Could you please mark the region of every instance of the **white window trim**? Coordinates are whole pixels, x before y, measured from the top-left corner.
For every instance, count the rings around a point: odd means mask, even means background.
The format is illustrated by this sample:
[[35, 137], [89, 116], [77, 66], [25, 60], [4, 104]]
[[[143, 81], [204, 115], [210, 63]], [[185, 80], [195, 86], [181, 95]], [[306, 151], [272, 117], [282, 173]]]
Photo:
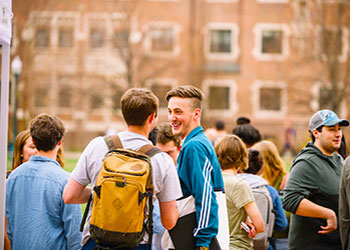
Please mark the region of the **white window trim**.
[[[206, 58], [210, 60], [234, 60], [238, 58], [240, 52], [239, 43], [238, 45], [239, 30], [238, 25], [235, 23], [224, 23], [214, 22], [208, 24], [205, 29], [204, 51]], [[227, 29], [231, 30], [231, 52], [229, 53], [211, 53], [210, 50], [210, 30], [219, 30], [222, 29]]]
[[[253, 33], [254, 31], [255, 42], [253, 52], [253, 54], [257, 60], [262, 61], [282, 61], [286, 59], [289, 55], [289, 38], [290, 30], [287, 24], [265, 23], [258, 23], [255, 27]], [[262, 48], [262, 34], [263, 30], [279, 30], [283, 32], [282, 43], [282, 53], [280, 54], [273, 54], [263, 53], [261, 52]]]
[[[146, 54], [152, 57], [155, 57], [166, 58], [178, 56], [180, 54], [179, 35], [181, 29], [179, 24], [172, 22], [150, 22], [145, 25], [144, 24], [143, 30], [145, 35], [145, 39], [143, 40], [143, 44]], [[168, 52], [164, 52], [152, 51], [151, 46], [151, 39], [149, 31], [152, 27], [159, 28], [172, 28], [174, 39], [174, 43], [173, 50]]]
[[[276, 117], [281, 118], [285, 116], [287, 109], [287, 85], [285, 82], [277, 81], [259, 81], [259, 80], [254, 82], [252, 86], [253, 98], [253, 110], [254, 116], [259, 117], [257, 118], [272, 117]], [[264, 110], [260, 109], [260, 89], [264, 87], [279, 88], [281, 89], [281, 110], [277, 111]]]
[[[320, 109], [319, 104], [319, 100], [320, 88], [324, 86], [330, 88], [331, 86], [331, 84], [329, 83], [325, 83], [320, 81], [316, 81], [312, 86], [311, 89], [312, 97], [310, 102], [310, 106], [313, 111], [315, 112], [319, 110]], [[346, 116], [346, 98], [344, 98], [340, 106], [340, 116]], [[344, 84], [343, 81], [340, 85]]]
[[[237, 85], [235, 81], [234, 80], [226, 79], [208, 79], [203, 81], [202, 86], [204, 93], [204, 94], [207, 98], [206, 102], [204, 102], [204, 109], [210, 111], [210, 113], [227, 117], [231, 117], [238, 112], [239, 106], [238, 102], [237, 101]], [[209, 109], [209, 91], [210, 87], [229, 87], [229, 109], [225, 110], [217, 109]]]
[[[338, 57], [339, 62], [343, 62], [342, 63], [346, 62], [347, 58], [347, 54], [349, 53], [349, 31], [347, 28], [343, 27], [342, 28], [342, 49], [341, 53]], [[327, 61], [327, 57], [325, 54], [321, 53], [321, 38], [320, 36], [321, 28], [319, 25], [316, 30], [318, 39], [315, 39], [315, 50], [316, 55], [318, 54], [322, 54], [321, 55], [321, 59], [325, 61]], [[333, 26], [329, 26], [325, 28], [327, 28], [330, 30], [335, 31], [337, 27]]]
[[[145, 88], [150, 89], [152, 89], [151, 88], [153, 84], [164, 85], [170, 86], [171, 88], [172, 89], [179, 85], [178, 80], [175, 78], [154, 78], [146, 80], [145, 84]], [[167, 114], [167, 107], [159, 107], [159, 112], [162, 114]], [[164, 97], [165, 99], [165, 96]]]

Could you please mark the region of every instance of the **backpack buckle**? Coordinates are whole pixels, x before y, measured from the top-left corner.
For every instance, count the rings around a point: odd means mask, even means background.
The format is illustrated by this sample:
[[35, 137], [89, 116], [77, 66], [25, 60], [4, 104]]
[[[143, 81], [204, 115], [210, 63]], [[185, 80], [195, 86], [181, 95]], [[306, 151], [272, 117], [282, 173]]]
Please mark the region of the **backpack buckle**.
[[117, 180], [116, 182], [116, 186], [118, 187], [121, 187], [122, 188], [126, 186], [126, 181], [125, 177], [122, 177], [121, 180]]

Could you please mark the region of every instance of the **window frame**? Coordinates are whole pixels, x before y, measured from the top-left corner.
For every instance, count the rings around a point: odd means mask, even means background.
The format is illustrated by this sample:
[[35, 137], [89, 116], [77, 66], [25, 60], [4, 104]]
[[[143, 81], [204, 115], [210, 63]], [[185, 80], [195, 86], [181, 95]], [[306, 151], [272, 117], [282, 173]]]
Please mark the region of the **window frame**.
[[[145, 86], [146, 88], [151, 90], [153, 84], [164, 85], [170, 86], [170, 89], [172, 89], [179, 85], [178, 80], [175, 78], [151, 78], [153, 79], [149, 79], [145, 82]], [[167, 114], [167, 107], [159, 107], [159, 113], [163, 115], [163, 114]], [[155, 92], [154, 94], [156, 95]], [[164, 97], [165, 99], [165, 96]]]
[[[218, 115], [226, 117], [230, 117], [238, 112], [239, 106], [237, 99], [237, 93], [238, 89], [236, 81], [235, 81], [231, 79], [205, 79], [202, 84], [202, 88], [204, 92], [204, 95], [207, 96], [207, 100], [204, 102], [205, 110], [211, 111], [208, 113], [214, 113]], [[209, 93], [210, 87], [228, 87], [229, 89], [229, 107], [227, 110], [217, 109], [210, 109], [209, 106]]]
[[[349, 50], [349, 31], [346, 27], [342, 26], [341, 28], [342, 32], [342, 50], [340, 55], [338, 55], [338, 61], [342, 63], [346, 62], [348, 56]], [[328, 57], [327, 56], [322, 50], [322, 38], [320, 34], [321, 32], [321, 28], [319, 25], [316, 29], [317, 39], [315, 39], [315, 54], [321, 56], [321, 60], [326, 61], [327, 61]], [[333, 25], [325, 27], [328, 31], [335, 31], [337, 27]]]
[[[289, 54], [289, 40], [290, 30], [288, 25], [286, 24], [270, 23], [257, 23], [254, 28], [254, 35], [255, 39], [253, 53], [254, 57], [259, 61], [282, 61], [288, 58]], [[282, 31], [282, 39], [281, 43], [282, 49], [282, 53], [278, 54], [268, 53], [262, 53], [262, 37], [263, 31], [267, 31], [266, 30], [278, 31]]]
[[[177, 23], [171, 22], [150, 22], [145, 25], [143, 29], [145, 33], [145, 40], [144, 38], [143, 44], [145, 51], [148, 56], [164, 58], [175, 57], [179, 55], [181, 49], [179, 43], [180, 27]], [[172, 51], [153, 51], [152, 48], [152, 39], [151, 32], [152, 28], [171, 28], [172, 30], [174, 42]]]
[[[281, 118], [285, 116], [287, 112], [287, 86], [286, 82], [282, 81], [264, 81], [258, 80], [253, 83], [252, 92], [253, 90], [253, 112], [254, 116], [259, 117], [276, 117]], [[281, 89], [281, 100], [280, 107], [281, 107], [279, 111], [267, 110], [261, 109], [260, 104], [260, 89], [263, 88], [277, 88]]]
[[[239, 33], [239, 28], [237, 24], [235, 23], [212, 22], [207, 25], [205, 29], [204, 50], [205, 57], [209, 60], [233, 60], [237, 59], [240, 53], [240, 49], [238, 41]], [[229, 53], [218, 53], [214, 52], [214, 53], [210, 52], [211, 38], [210, 34], [212, 30], [230, 30], [231, 32], [231, 52]]]
[[[330, 88], [331, 86], [332, 85], [328, 82], [325, 82], [317, 81], [312, 85], [311, 90], [312, 97], [310, 101], [310, 105], [311, 109], [315, 112], [320, 109], [320, 100], [319, 102], [320, 95], [320, 91], [322, 87]], [[340, 106], [340, 113], [344, 115], [342, 116], [345, 116], [346, 110], [346, 98], [344, 98]], [[343, 85], [344, 83], [345, 82], [341, 82], [340, 85]]]

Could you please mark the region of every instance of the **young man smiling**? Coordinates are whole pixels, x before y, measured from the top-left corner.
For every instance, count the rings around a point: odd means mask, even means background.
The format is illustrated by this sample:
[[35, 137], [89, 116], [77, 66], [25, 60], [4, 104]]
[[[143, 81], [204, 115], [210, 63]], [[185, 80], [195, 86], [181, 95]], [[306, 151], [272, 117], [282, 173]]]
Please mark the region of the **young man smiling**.
[[[223, 180], [219, 163], [212, 145], [208, 138], [203, 134], [203, 129], [200, 125], [201, 107], [201, 103], [203, 96], [200, 90], [192, 86], [180, 86], [168, 92], [166, 96], [168, 103], [168, 119], [172, 126], [173, 132], [175, 136], [180, 136], [183, 140], [183, 144], [178, 159], [178, 172], [184, 197], [194, 200], [197, 224], [193, 234], [196, 239], [196, 245], [197, 249], [208, 249], [212, 238], [219, 233], [218, 238], [222, 249], [227, 249], [228, 243], [228, 229], [227, 214]], [[187, 213], [181, 213], [181, 206], [179, 208], [180, 215], [184, 215]], [[219, 228], [219, 213], [220, 215], [220, 231]], [[223, 214], [227, 216], [221, 220]], [[219, 236], [226, 234], [223, 238]]]
[[293, 162], [290, 176], [284, 191], [284, 195], [283, 204], [284, 208], [292, 213], [289, 235], [289, 249], [342, 249], [340, 239], [339, 230], [337, 228], [338, 201], [340, 180], [342, 168], [342, 161], [341, 156], [336, 153], [340, 146], [342, 134], [341, 126], [349, 126], [349, 121], [341, 119], [331, 110], [320, 110], [313, 115], [309, 124], [309, 131], [313, 140], [306, 147], [302, 149]]

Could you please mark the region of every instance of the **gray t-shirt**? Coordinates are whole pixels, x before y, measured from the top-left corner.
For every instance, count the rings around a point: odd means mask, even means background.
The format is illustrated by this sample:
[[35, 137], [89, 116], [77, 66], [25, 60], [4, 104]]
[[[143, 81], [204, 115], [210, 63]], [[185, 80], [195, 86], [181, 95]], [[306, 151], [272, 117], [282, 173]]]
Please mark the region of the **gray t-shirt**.
[[[152, 170], [152, 175], [155, 195], [160, 202], [165, 202], [175, 200], [181, 197], [182, 193], [178, 176], [172, 158], [165, 153], [158, 153], [151, 158]], [[93, 189], [105, 155], [109, 151], [103, 137], [97, 137], [92, 140], [83, 151], [76, 166], [71, 175], [72, 178], [83, 186], [90, 184]], [[139, 134], [128, 131], [125, 131], [118, 134], [124, 148], [126, 149], [137, 150], [147, 144], [151, 144], [151, 141]], [[90, 209], [87, 221], [84, 227], [82, 242], [83, 246], [90, 237], [89, 231], [90, 221]], [[143, 243], [147, 242], [148, 236], [144, 236]]]

